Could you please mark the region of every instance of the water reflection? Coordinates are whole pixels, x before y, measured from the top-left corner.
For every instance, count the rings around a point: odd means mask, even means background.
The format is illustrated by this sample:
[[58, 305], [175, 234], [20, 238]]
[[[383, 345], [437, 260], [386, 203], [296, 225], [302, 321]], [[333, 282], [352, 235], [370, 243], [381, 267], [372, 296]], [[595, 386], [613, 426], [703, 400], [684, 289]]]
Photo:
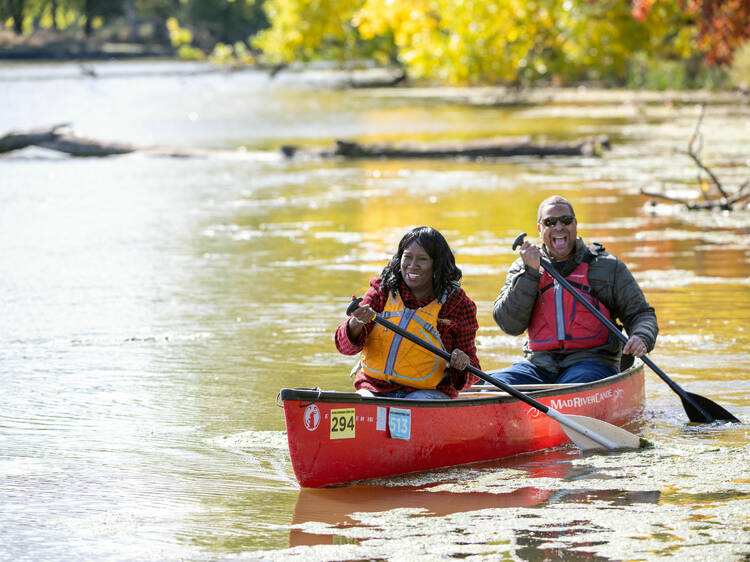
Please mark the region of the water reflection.
[[[537, 202], [558, 191], [575, 202], [584, 238], [601, 242], [630, 266], [660, 316], [661, 334], [653, 360], [682, 386], [719, 402], [741, 419], [750, 420], [749, 213], [693, 214], [652, 206], [637, 192], [640, 185], [666, 183], [689, 190], [695, 174], [675, 151], [693, 131], [697, 107], [651, 103], [636, 118], [624, 104], [533, 108], [463, 107], [399, 92], [336, 91], [257, 75], [176, 72], [172, 64], [142, 63], [102, 68], [103, 80], [77, 80], [65, 65], [50, 74], [47, 67], [0, 68], [0, 121], [0, 132], [71, 121], [82, 134], [134, 144], [272, 150], [282, 143], [329, 144], [335, 136], [361, 140], [443, 140], [518, 133], [572, 138], [590, 134], [610, 134], [614, 147], [602, 158], [489, 161], [293, 161], [258, 157], [170, 159], [140, 156], [85, 161], [34, 149], [0, 157], [0, 384], [1, 494], [6, 555], [13, 559], [266, 559], [286, 556], [297, 503], [301, 522], [291, 532], [341, 539], [318, 556], [315, 545], [301, 552], [306, 559], [374, 558], [403, 553], [428, 556], [533, 557], [549, 548], [559, 557], [572, 550], [604, 558], [653, 557], [653, 552], [714, 560], [748, 554], [744, 516], [748, 507], [748, 426], [721, 428], [688, 426], [680, 400], [654, 375], [647, 374], [647, 410], [637, 431], [658, 446], [635, 456], [520, 457], [518, 461], [319, 492], [331, 513], [316, 511], [317, 494], [298, 489], [288, 462], [282, 413], [273, 400], [282, 386], [349, 390], [351, 359], [337, 354], [331, 339], [353, 292], [361, 293], [408, 227], [428, 223], [447, 234], [464, 272], [464, 287], [479, 307], [479, 354], [486, 371], [517, 360], [522, 339], [503, 335], [491, 319], [492, 304], [514, 255], [509, 245], [520, 231], [532, 232]], [[706, 114], [706, 160], [729, 182], [746, 177], [747, 108], [727, 105]]]
[[[501, 493], [474, 492], [458, 493], [443, 491], [430, 491], [429, 487], [408, 487], [360, 486], [341, 488], [313, 489], [301, 489], [295, 507], [289, 539], [289, 546], [324, 544], [335, 544], [341, 535], [336, 535], [336, 530], [361, 526], [367, 527], [367, 514], [407, 508], [422, 517], [441, 516], [484, 509], [529, 506], [538, 505], [553, 493], [530, 487], [520, 488], [511, 492]], [[308, 532], [305, 523], [326, 523], [324, 534]], [[351, 517], [356, 512], [357, 518]]]
[[[297, 498], [289, 538], [289, 546], [353, 543], [350, 537], [355, 536], [354, 545], [388, 531], [378, 526], [368, 535], [368, 523], [376, 513], [405, 511], [416, 517], [430, 518], [491, 509], [520, 508], [542, 508], [569, 503], [578, 505], [593, 504], [609, 504], [624, 506], [642, 503], [659, 503], [660, 490], [595, 489], [596, 480], [602, 476], [598, 467], [574, 465], [573, 461], [580, 456], [577, 451], [568, 448], [523, 455], [510, 459], [424, 473], [351, 486], [316, 489], [301, 489]], [[543, 547], [549, 537], [565, 534], [573, 537], [576, 532], [563, 530], [530, 532], [518, 529], [516, 538], [517, 554], [526, 559], [546, 558], [552, 554]], [[566, 481], [588, 481], [583, 489], [567, 488]], [[547, 489], [543, 485], [551, 479], [558, 482], [556, 486]], [[342, 529], [359, 529], [355, 534], [342, 534]], [[571, 528], [581, 524], [573, 521]], [[541, 486], [531, 486], [536, 480]], [[528, 549], [538, 551], [529, 554]]]

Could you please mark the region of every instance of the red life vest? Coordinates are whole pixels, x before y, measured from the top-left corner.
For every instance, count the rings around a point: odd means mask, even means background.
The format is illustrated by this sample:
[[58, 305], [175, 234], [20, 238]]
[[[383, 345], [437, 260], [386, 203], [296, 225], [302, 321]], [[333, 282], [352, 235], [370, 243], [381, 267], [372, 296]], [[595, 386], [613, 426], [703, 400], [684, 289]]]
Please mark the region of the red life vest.
[[[582, 305], [547, 272], [544, 270], [538, 286], [538, 295], [528, 328], [529, 349], [536, 351], [584, 349], [606, 345], [608, 338], [608, 330], [597, 318]], [[574, 288], [606, 317], [611, 320], [611, 313], [602, 303], [591, 294], [591, 287], [588, 280], [589, 263], [591, 258], [587, 257], [566, 279]]]

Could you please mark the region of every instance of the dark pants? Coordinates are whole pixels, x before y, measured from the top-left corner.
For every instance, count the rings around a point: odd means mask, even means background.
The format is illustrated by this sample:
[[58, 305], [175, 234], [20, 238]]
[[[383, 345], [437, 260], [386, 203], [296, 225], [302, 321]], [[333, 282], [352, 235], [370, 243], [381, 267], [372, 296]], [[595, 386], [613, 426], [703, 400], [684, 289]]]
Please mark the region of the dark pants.
[[544, 384], [577, 383], [591, 382], [611, 376], [618, 372], [615, 367], [595, 360], [586, 360], [577, 363], [557, 374], [544, 370], [527, 361], [517, 362], [504, 369], [488, 372], [491, 377], [512, 386], [523, 384]]

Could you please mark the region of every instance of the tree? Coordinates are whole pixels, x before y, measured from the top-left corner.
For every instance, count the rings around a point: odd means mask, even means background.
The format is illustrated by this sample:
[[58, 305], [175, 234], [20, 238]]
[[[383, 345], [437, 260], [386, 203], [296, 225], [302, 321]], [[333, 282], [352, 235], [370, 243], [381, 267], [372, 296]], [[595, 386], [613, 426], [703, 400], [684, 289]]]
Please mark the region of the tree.
[[[679, 6], [693, 21], [697, 30], [697, 44], [703, 53], [707, 64], [726, 65], [731, 63], [735, 51], [745, 40], [750, 39], [750, 2], [746, 0], [679, 0]], [[650, 17], [653, 11], [666, 2], [672, 3], [676, 0], [634, 0], [633, 15], [637, 20], [646, 22]]]
[[12, 28], [15, 34], [20, 35], [23, 33], [23, 24], [25, 13], [25, 0], [5, 0], [5, 10], [0, 10], [0, 16], [11, 19], [12, 23]]
[[82, 0], [81, 11], [84, 17], [84, 33], [86, 37], [90, 37], [93, 33], [94, 23], [97, 18], [107, 19], [122, 15], [124, 14], [124, 0]]
[[412, 77], [451, 83], [522, 83], [541, 79], [551, 81], [571, 81], [588, 78], [622, 81], [626, 73], [628, 58], [639, 49], [671, 49], [685, 40], [655, 41], [652, 35], [662, 38], [674, 28], [658, 26], [683, 24], [683, 17], [663, 8], [655, 11], [647, 24], [632, 17], [629, 5], [621, 0], [462, 0], [267, 0], [266, 7], [271, 28], [260, 35], [256, 43], [269, 57], [286, 61], [320, 58], [352, 58], [368, 49], [381, 60], [394, 59], [404, 66]]
[[361, 0], [266, 0], [264, 8], [271, 27], [259, 33], [253, 40], [253, 45], [263, 50], [271, 62], [291, 62], [295, 60], [307, 61], [324, 58], [343, 60], [356, 57], [358, 53], [359, 35], [351, 20], [361, 4]]
[[260, 1], [250, 0], [190, 0], [188, 7], [188, 21], [192, 26], [206, 29], [215, 41], [226, 42], [230, 43], [246, 39], [269, 25]]

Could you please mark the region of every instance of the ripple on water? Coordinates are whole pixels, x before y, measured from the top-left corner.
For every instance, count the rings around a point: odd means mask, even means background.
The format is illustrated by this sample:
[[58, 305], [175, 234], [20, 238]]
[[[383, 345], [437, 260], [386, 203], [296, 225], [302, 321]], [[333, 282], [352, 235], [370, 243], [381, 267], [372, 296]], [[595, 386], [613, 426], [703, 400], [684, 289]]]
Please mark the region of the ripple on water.
[[206, 440], [207, 445], [213, 448], [221, 448], [233, 452], [249, 469], [250, 476], [258, 479], [257, 486], [272, 486], [281, 483], [286, 485], [297, 486], [295, 481], [289, 470], [290, 465], [286, 433], [277, 431], [248, 431], [239, 433], [214, 437]]
[[709, 276], [699, 276], [690, 271], [678, 270], [654, 270], [650, 270], [639, 272], [638, 277], [638, 282], [643, 289], [666, 289], [685, 286], [696, 285], [750, 285], [750, 277], [738, 278], [717, 277]]

